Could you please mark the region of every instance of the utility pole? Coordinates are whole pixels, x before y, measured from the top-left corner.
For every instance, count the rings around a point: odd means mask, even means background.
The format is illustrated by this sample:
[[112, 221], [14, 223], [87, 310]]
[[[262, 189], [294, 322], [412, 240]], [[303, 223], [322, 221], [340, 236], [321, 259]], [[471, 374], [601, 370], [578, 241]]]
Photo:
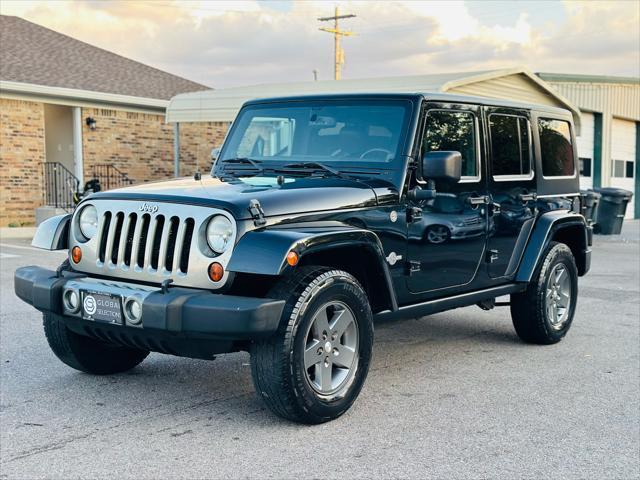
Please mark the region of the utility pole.
[[345, 36], [352, 36], [356, 33], [349, 31], [343, 31], [339, 29], [339, 19], [353, 18], [357, 16], [353, 14], [349, 14], [339, 15], [339, 6], [336, 6], [334, 16], [318, 18], [318, 21], [334, 21], [334, 28], [326, 28], [322, 27], [318, 30], [334, 34], [334, 80], [340, 80], [341, 76], [341, 65], [344, 64], [344, 52], [340, 46], [340, 37]]

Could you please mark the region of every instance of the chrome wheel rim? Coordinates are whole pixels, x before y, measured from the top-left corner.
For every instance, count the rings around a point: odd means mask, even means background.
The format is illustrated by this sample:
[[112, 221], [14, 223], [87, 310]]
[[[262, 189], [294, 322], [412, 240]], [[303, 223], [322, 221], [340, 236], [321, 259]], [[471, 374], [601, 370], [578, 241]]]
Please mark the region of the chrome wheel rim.
[[445, 227], [435, 227], [430, 229], [427, 235], [428, 240], [432, 243], [442, 243], [447, 240], [448, 233]]
[[548, 276], [545, 296], [546, 314], [552, 328], [556, 330], [562, 329], [568, 320], [571, 303], [572, 283], [568, 270], [564, 264], [560, 263], [555, 265]]
[[305, 338], [304, 365], [307, 380], [312, 388], [317, 392], [323, 395], [330, 395], [337, 392], [350, 382], [354, 375], [357, 367], [358, 357], [358, 327], [352, 310], [344, 303], [337, 301], [331, 301], [321, 306], [315, 313], [311, 322]]

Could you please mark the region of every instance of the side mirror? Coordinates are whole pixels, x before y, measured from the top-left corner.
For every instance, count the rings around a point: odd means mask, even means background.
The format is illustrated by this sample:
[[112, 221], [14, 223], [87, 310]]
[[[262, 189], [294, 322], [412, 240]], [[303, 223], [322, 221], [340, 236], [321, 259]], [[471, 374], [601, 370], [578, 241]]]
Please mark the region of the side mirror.
[[432, 151], [424, 154], [421, 164], [421, 175], [424, 180], [443, 180], [456, 183], [460, 180], [461, 176], [462, 158], [460, 152], [456, 151]]

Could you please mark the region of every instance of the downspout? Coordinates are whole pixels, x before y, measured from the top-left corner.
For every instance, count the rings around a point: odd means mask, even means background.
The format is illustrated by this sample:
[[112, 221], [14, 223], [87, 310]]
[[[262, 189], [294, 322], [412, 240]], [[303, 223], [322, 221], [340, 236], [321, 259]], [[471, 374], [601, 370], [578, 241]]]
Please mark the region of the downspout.
[[177, 121], [174, 125], [174, 175], [177, 179], [180, 175], [180, 133], [179, 124]]
[[594, 131], [593, 154], [593, 188], [600, 188], [602, 185], [602, 162], [603, 140], [603, 117], [602, 113], [594, 113]]
[[634, 218], [639, 219], [640, 217], [640, 121], [635, 122], [636, 130], [635, 155], [635, 164], [634, 197]]

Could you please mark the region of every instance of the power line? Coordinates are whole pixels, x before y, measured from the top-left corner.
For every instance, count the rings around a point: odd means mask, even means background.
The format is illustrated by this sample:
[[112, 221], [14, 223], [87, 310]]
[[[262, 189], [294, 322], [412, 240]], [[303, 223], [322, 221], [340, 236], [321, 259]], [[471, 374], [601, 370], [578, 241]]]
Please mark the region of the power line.
[[330, 17], [321, 17], [316, 20], [323, 22], [334, 20], [334, 27], [330, 28], [320, 27], [319, 30], [334, 34], [334, 80], [340, 80], [341, 76], [341, 67], [344, 62], [344, 52], [340, 45], [340, 38], [343, 36], [352, 36], [356, 34], [351, 31], [339, 30], [339, 19], [355, 18], [357, 16], [353, 14], [347, 14], [339, 15], [339, 6], [336, 6], [334, 15]]

